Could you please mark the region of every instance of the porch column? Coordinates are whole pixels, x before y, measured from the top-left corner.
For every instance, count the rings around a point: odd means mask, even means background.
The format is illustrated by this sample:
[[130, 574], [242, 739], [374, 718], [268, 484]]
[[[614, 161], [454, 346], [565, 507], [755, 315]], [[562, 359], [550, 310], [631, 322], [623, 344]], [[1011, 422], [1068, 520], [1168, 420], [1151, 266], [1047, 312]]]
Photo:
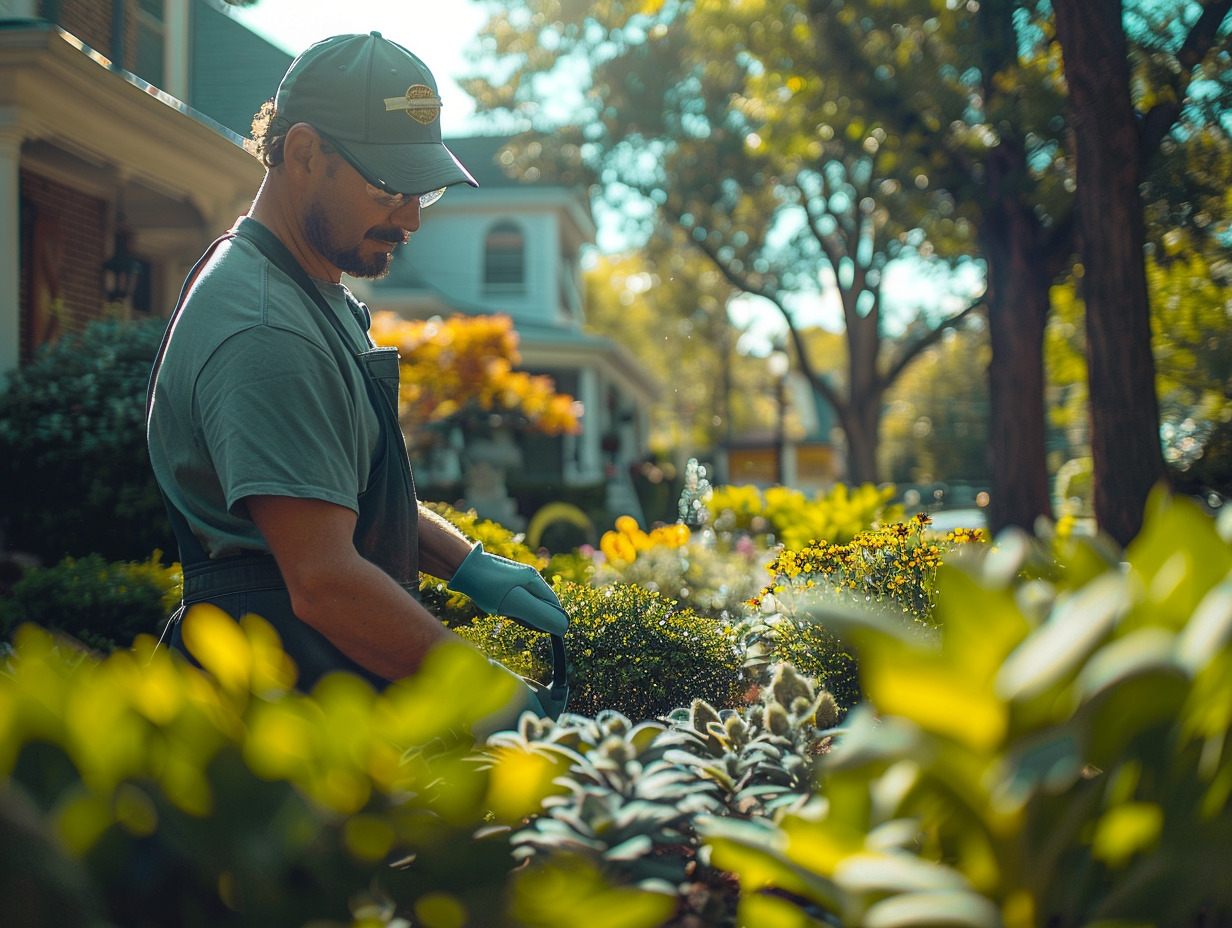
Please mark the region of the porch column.
[[20, 203], [20, 159], [23, 130], [17, 123], [16, 107], [0, 107], [0, 387], [9, 372], [18, 366], [20, 334], [20, 261], [21, 226]]
[[603, 465], [600, 442], [604, 424], [603, 420], [604, 412], [601, 408], [601, 393], [597, 375], [593, 369], [583, 368], [579, 370], [578, 397], [583, 403], [585, 412], [582, 421], [582, 432], [578, 435], [577, 474], [579, 481], [591, 481], [603, 478]]

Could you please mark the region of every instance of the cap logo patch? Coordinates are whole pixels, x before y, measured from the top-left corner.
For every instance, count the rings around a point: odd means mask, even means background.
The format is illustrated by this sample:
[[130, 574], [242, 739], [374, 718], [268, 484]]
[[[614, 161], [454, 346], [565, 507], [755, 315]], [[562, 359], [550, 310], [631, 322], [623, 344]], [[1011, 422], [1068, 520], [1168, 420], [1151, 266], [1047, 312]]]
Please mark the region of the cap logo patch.
[[438, 118], [442, 104], [441, 98], [429, 87], [423, 84], [416, 84], [409, 87], [404, 96], [384, 98], [386, 112], [400, 110], [405, 111], [407, 115], [424, 125], [428, 125]]

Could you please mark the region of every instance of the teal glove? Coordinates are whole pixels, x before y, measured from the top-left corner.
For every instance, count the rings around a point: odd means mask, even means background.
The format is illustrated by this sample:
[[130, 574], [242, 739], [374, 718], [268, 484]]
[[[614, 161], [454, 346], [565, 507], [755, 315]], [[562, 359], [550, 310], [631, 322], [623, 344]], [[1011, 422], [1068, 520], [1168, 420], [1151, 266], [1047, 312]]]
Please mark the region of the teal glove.
[[564, 635], [568, 625], [568, 617], [554, 592], [534, 567], [484, 552], [478, 542], [457, 570], [447, 586], [450, 590], [467, 596], [484, 612], [510, 618], [529, 628], [557, 635]]

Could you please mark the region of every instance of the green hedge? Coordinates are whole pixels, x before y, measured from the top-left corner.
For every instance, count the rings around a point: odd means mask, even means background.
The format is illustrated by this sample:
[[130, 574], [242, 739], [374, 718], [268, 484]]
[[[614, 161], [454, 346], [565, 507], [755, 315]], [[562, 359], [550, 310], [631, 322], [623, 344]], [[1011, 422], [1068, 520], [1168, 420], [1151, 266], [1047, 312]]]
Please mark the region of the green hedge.
[[173, 550], [174, 542], [147, 455], [144, 419], [146, 386], [166, 320], [130, 322], [95, 322], [81, 333], [65, 337], [10, 374], [0, 397], [0, 513], [6, 521], [7, 547], [35, 554], [48, 564], [67, 556], [102, 555], [106, 560], [142, 559], [155, 549]]
[[[715, 620], [678, 607], [672, 601], [638, 587], [618, 585], [598, 589], [562, 582], [556, 590], [571, 620], [567, 638], [570, 661], [570, 712], [593, 716], [603, 710], [615, 710], [636, 721], [660, 717], [698, 697], [722, 708], [739, 705], [751, 682], [743, 669], [744, 658], [733, 633]], [[552, 674], [549, 636], [526, 629], [509, 619], [485, 616], [458, 630], [459, 634], [516, 672], [546, 682]]]
[[182, 581], [178, 565], [167, 566], [161, 563], [161, 551], [144, 562], [107, 562], [97, 553], [80, 559], [67, 558], [52, 567], [27, 569], [13, 587], [11, 596], [0, 598], [0, 640], [8, 640], [22, 623], [31, 623], [75, 637], [88, 646], [104, 652], [130, 647], [138, 634], [158, 634], [179, 601]]

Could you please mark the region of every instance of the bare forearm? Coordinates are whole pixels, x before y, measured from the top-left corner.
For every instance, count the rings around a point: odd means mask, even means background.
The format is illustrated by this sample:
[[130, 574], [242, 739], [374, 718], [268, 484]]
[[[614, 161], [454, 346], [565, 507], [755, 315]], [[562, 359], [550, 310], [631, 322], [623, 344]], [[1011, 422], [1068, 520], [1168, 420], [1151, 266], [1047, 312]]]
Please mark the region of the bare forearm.
[[431, 510], [424, 507], [421, 502], [419, 506], [419, 550], [420, 568], [424, 573], [448, 581], [476, 543], [467, 538], [450, 523]]
[[338, 649], [364, 667], [390, 680], [400, 679], [416, 671], [427, 652], [441, 642], [461, 640], [380, 569], [361, 558], [355, 558], [301, 591], [294, 604], [297, 616], [327, 637]]
[[[300, 619], [326, 636], [339, 650], [369, 670], [393, 681], [414, 672], [430, 648], [447, 640], [460, 641], [383, 570], [361, 556], [352, 542], [358, 514], [349, 508], [312, 498], [254, 495], [246, 498], [249, 512], [278, 563], [291, 596], [293, 609]], [[438, 552], [443, 578], [449, 578], [470, 550], [470, 543], [440, 518], [423, 525], [432, 550]]]

